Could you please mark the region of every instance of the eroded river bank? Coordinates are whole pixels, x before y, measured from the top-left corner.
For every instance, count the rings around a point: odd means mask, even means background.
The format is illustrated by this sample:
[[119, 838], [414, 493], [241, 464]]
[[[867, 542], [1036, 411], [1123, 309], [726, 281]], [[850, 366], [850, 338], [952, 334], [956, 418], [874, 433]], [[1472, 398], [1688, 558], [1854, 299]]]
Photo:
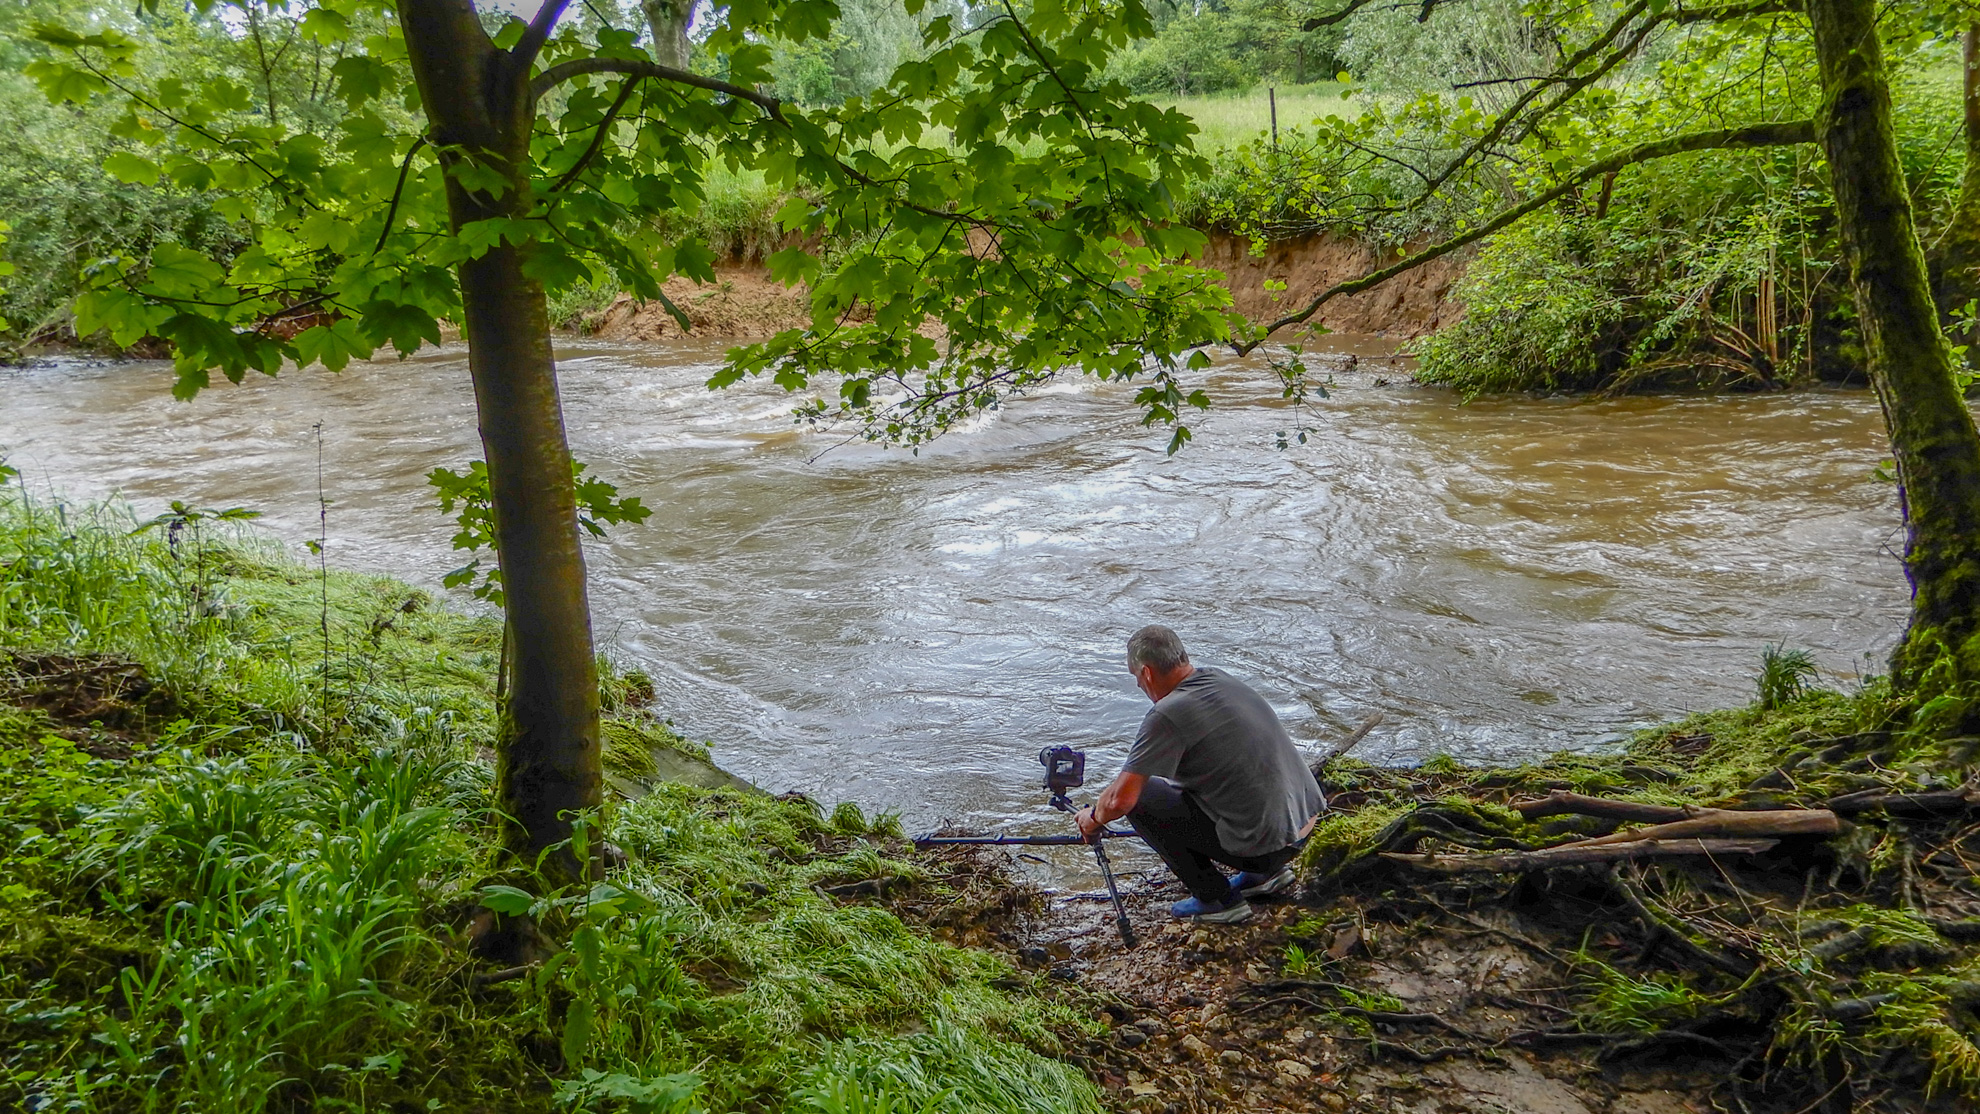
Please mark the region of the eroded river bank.
[[[568, 340], [560, 350], [573, 451], [657, 513], [591, 550], [600, 642], [655, 676], [660, 701], [689, 735], [716, 740], [718, 760], [762, 785], [899, 810], [908, 825], [1053, 823], [1033, 787], [1036, 749], [1060, 741], [1089, 748], [1102, 771], [1118, 762], [1142, 705], [1118, 661], [1120, 638], [1141, 622], [1166, 621], [1186, 634], [1197, 657], [1254, 678], [1302, 741], [1317, 745], [1379, 709], [1388, 721], [1358, 754], [1386, 764], [1447, 752], [1480, 764], [1605, 743], [1644, 721], [1745, 700], [1763, 642], [1809, 646], [1832, 674], [1876, 668], [1903, 614], [1895, 493], [1872, 475], [1885, 450], [1875, 401], [1863, 393], [1478, 401], [1412, 388], [1375, 350], [1339, 342], [1330, 397], [1291, 411], [1258, 365], [1232, 361], [1210, 375], [1217, 406], [1179, 457], [1164, 457], [1165, 436], [1138, 427], [1125, 390], [1066, 381], [912, 456], [792, 428], [786, 396], [761, 383], [713, 394], [701, 386], [722, 355], [715, 341], [631, 345]], [[404, 361], [262, 379], [173, 403], [168, 365], [58, 363], [5, 371], [0, 449], [35, 488], [88, 499], [120, 491], [145, 515], [169, 499], [263, 510], [267, 528], [295, 549], [318, 534], [318, 425], [331, 561], [433, 585], [460, 562], [423, 476], [479, 456], [462, 349], [450, 346]], [[1304, 423], [1308, 444], [1279, 450], [1276, 435]]]

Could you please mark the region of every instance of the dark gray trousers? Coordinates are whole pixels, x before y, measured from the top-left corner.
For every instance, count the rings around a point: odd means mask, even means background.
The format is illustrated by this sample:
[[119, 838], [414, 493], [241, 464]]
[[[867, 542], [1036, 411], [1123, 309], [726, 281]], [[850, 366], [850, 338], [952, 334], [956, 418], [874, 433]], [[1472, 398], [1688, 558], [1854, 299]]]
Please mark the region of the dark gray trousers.
[[1305, 842], [1301, 840], [1281, 850], [1262, 855], [1237, 855], [1225, 849], [1219, 841], [1215, 824], [1198, 803], [1167, 778], [1152, 777], [1147, 780], [1135, 806], [1126, 817], [1132, 827], [1159, 855], [1196, 898], [1207, 903], [1221, 904], [1229, 894], [1229, 880], [1217, 866], [1221, 863], [1245, 871], [1270, 874], [1278, 871], [1293, 859]]

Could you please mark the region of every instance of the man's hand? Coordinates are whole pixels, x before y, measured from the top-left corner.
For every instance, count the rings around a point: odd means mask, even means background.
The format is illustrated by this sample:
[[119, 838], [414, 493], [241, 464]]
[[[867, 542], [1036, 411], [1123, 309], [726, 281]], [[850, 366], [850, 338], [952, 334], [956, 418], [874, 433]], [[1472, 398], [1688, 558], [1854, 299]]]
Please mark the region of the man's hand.
[[1093, 807], [1085, 807], [1075, 813], [1074, 819], [1082, 837], [1090, 842], [1096, 839], [1103, 826], [1102, 822], [1094, 815]]

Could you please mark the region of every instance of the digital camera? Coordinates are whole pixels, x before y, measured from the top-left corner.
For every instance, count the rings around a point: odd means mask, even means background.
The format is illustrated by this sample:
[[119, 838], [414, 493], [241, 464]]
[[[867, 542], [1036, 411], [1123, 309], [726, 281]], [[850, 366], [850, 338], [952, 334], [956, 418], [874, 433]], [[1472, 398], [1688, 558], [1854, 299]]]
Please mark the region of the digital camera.
[[1045, 748], [1040, 752], [1039, 759], [1045, 770], [1044, 788], [1055, 796], [1064, 796], [1068, 790], [1082, 786], [1084, 778], [1085, 753], [1067, 746], [1062, 745]]

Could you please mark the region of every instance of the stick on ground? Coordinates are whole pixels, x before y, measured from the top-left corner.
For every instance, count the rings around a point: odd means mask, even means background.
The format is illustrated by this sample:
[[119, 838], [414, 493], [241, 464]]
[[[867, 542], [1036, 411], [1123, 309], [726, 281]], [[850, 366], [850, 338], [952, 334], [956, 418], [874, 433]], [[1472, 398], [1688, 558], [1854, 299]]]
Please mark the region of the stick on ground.
[[1430, 871], [1448, 874], [1479, 872], [1506, 873], [1562, 866], [1647, 858], [1720, 854], [1753, 854], [1768, 851], [1779, 843], [1774, 839], [1676, 839], [1672, 840], [1643, 840], [1595, 845], [1573, 844], [1531, 851], [1457, 855], [1380, 853], [1382, 858]]

